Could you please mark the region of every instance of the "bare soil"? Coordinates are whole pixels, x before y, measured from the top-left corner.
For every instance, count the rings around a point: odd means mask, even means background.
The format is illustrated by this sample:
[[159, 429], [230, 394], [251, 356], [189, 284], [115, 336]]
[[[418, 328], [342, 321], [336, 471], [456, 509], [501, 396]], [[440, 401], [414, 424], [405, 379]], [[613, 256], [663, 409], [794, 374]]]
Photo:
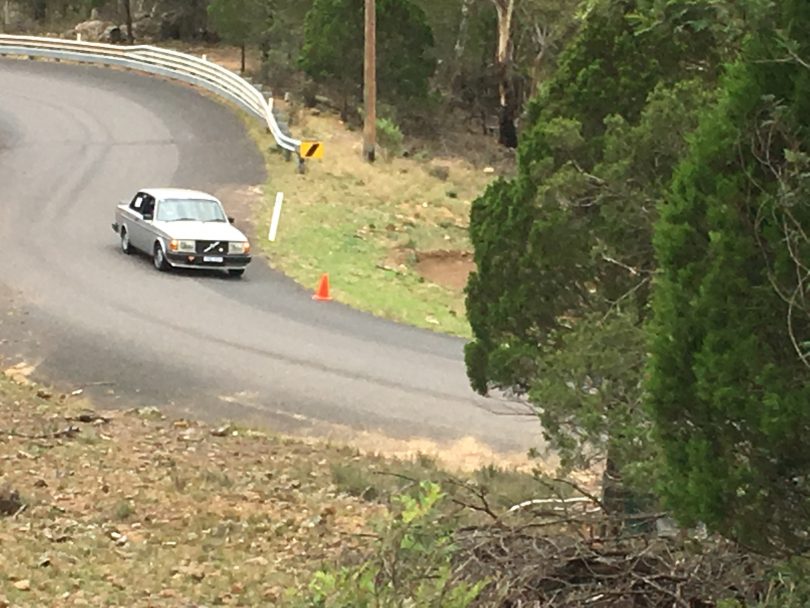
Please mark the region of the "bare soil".
[[417, 252], [415, 269], [427, 280], [457, 291], [463, 291], [467, 283], [469, 274], [475, 270], [475, 265], [470, 252], [450, 251]]

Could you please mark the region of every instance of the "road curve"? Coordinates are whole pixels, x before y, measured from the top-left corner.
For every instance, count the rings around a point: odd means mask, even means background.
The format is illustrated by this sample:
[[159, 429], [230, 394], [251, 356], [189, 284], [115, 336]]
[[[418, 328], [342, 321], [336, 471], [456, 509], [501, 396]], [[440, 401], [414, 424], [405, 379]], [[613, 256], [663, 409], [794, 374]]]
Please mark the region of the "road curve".
[[0, 353], [7, 361], [26, 360], [37, 364], [37, 379], [95, 385], [94, 398], [121, 406], [136, 404], [167, 406], [207, 419], [239, 419], [287, 431], [321, 433], [331, 424], [402, 439], [423, 438], [444, 442], [471, 437], [499, 452], [521, 451], [541, 443], [536, 420], [502, 415], [503, 403], [478, 397], [470, 390], [463, 367], [462, 341], [377, 319], [335, 303], [313, 302], [308, 293], [257, 259], [241, 280], [184, 273], [157, 273], [146, 258], [122, 255], [110, 226], [115, 204], [143, 186], [181, 186], [213, 191], [232, 184], [262, 184], [265, 178], [262, 159], [233, 112], [187, 87], [133, 73], [102, 68], [0, 59]]

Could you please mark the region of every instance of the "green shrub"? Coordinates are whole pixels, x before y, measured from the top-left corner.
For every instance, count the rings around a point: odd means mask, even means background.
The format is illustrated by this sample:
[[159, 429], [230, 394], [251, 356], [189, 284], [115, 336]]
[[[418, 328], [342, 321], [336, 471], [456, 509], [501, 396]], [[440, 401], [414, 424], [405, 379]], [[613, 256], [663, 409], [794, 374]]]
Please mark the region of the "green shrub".
[[384, 149], [387, 158], [401, 154], [404, 137], [399, 127], [394, 121], [387, 118], [379, 118], [377, 121], [377, 137], [379, 145]]
[[401, 495], [394, 500], [394, 513], [378, 522], [372, 551], [359, 565], [320, 569], [313, 577], [304, 596], [294, 599], [292, 604], [298, 608], [381, 608], [407, 606], [418, 606], [422, 608], [467, 608], [479, 595], [488, 581], [469, 582], [459, 579], [453, 567], [453, 560], [456, 550], [452, 536], [454, 521], [441, 513], [440, 504], [445, 497], [439, 485], [431, 482], [422, 482], [415, 496]]
[[751, 40], [742, 59], [728, 69], [719, 103], [705, 111], [688, 155], [679, 166], [655, 231], [655, 248], [659, 269], [656, 279], [647, 396], [664, 462], [660, 490], [667, 503], [685, 526], [701, 521], [711, 530], [760, 551], [805, 553], [808, 548], [808, 511], [810, 507], [810, 456], [806, 448], [810, 419], [807, 357], [800, 347], [810, 334], [810, 316], [804, 283], [810, 252], [806, 236], [810, 225], [807, 136], [810, 131], [810, 81], [806, 67], [798, 61], [773, 61], [790, 48], [797, 58], [810, 56], [806, 33], [810, 25], [810, 5], [804, 0], [787, 0], [779, 4], [777, 28], [762, 29]]

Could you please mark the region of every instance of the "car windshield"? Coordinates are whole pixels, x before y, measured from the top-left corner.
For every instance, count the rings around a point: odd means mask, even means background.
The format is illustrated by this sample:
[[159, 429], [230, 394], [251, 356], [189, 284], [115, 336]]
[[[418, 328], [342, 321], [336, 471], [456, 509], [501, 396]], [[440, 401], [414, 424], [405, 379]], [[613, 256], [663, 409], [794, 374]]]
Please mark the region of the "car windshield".
[[227, 218], [223, 212], [222, 208], [216, 201], [203, 199], [168, 199], [160, 202], [158, 206], [156, 221], [181, 221], [185, 220], [198, 221], [211, 221], [226, 222]]

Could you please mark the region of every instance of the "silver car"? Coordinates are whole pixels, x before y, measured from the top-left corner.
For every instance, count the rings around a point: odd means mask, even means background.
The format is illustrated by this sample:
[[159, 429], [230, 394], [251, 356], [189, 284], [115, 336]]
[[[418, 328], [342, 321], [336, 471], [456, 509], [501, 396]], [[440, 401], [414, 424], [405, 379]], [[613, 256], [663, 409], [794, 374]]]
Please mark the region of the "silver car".
[[226, 270], [230, 275], [241, 276], [250, 262], [250, 243], [244, 234], [232, 224], [233, 218], [228, 217], [221, 202], [215, 196], [199, 191], [171, 188], [147, 188], [138, 191], [130, 202], [122, 201], [116, 208], [113, 229], [119, 236], [122, 251], [127, 254], [139, 250], [151, 256], [155, 267], [162, 271], [174, 268], [191, 268], [195, 269], [216, 268]]

